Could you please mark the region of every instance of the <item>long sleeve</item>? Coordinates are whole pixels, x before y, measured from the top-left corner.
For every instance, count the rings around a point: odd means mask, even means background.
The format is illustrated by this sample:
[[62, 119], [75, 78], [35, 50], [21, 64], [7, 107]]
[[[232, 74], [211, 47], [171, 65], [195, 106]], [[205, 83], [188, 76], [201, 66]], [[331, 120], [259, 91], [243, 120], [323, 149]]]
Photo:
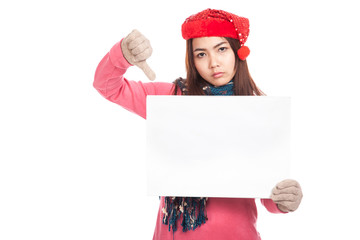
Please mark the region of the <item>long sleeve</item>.
[[278, 209], [277, 205], [274, 203], [272, 199], [261, 199], [261, 202], [262, 204], [269, 212], [274, 213], [285, 213], [283, 212], [282, 211]]
[[121, 50], [121, 41], [116, 43], [100, 62], [96, 70], [93, 85], [101, 95], [110, 101], [115, 103], [132, 112], [146, 119], [146, 95], [171, 95], [174, 89], [174, 84], [165, 82], [150, 82], [146, 83], [127, 80], [124, 76], [127, 69], [131, 66], [124, 57]]

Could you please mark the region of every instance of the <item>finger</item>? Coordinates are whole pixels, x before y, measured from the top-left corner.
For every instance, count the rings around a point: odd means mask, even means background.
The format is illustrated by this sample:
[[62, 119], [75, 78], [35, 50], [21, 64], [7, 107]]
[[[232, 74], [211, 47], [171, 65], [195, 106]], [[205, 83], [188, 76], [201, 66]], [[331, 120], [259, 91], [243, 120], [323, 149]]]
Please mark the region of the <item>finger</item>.
[[271, 195], [271, 199], [276, 203], [285, 202], [294, 202], [298, 200], [298, 197], [296, 195], [292, 194], [281, 194], [277, 195]]
[[140, 62], [144, 61], [150, 57], [152, 53], [152, 48], [146, 48], [144, 51], [136, 55], [134, 55], [134, 57], [135, 61]]
[[128, 41], [128, 48], [131, 50], [139, 46], [140, 45], [144, 44], [144, 43], [147, 39], [142, 35], [141, 35], [130, 41]]
[[283, 194], [289, 194], [300, 195], [301, 193], [301, 189], [300, 189], [296, 187], [287, 187], [289, 188], [279, 189], [275, 188], [273, 189], [272, 194], [276, 195]]
[[155, 80], [156, 76], [156, 74], [154, 72], [149, 66], [146, 61], [142, 61], [135, 64], [138, 66], [141, 70], [142, 68], [142, 70], [148, 78], [148, 79], [152, 81]]
[[299, 203], [295, 202], [282, 202], [278, 204], [279, 209], [281, 210], [283, 209], [287, 211], [288, 212], [293, 212], [298, 209], [299, 205]]
[[300, 184], [297, 181], [289, 179], [285, 179], [287, 180], [284, 180], [277, 184], [276, 187], [278, 189], [282, 189], [290, 187], [296, 187], [300, 188]]
[[[150, 56], [152, 52], [152, 47], [151, 49], [150, 42], [147, 40], [145, 40], [145, 41], [131, 50], [131, 51], [133, 55], [137, 55], [147, 50], [148, 49], [150, 49]], [[150, 57], [149, 55], [148, 57]]]
[[125, 38], [127, 42], [131, 42], [132, 41], [138, 37], [142, 36], [142, 34], [137, 30], [135, 29]]

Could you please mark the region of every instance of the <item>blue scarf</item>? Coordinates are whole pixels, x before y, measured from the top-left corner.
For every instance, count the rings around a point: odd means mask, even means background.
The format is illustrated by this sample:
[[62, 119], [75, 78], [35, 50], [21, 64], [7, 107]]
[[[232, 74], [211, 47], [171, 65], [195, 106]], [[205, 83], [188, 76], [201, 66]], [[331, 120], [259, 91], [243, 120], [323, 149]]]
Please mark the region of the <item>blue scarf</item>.
[[[173, 230], [173, 232], [177, 230], [176, 224], [178, 219], [182, 218], [181, 224], [183, 233], [189, 230], [194, 230], [203, 224], [208, 220], [206, 212], [206, 206], [207, 198], [201, 197], [165, 197], [165, 205], [163, 209], [163, 224], [169, 225], [169, 231]], [[208, 83], [203, 89], [206, 95], [233, 95], [234, 93], [233, 88], [234, 84], [232, 79], [230, 82], [225, 85], [216, 87]], [[185, 80], [180, 78], [174, 82], [181, 90], [184, 95], [186, 95], [187, 89], [186, 90]]]
[[[217, 87], [209, 83], [207, 83], [204, 85], [203, 86], [203, 90], [206, 96], [207, 95], [234, 95], [234, 82], [232, 79], [231, 81], [224, 85], [220, 86]], [[188, 91], [185, 83], [186, 79], [179, 78], [173, 83], [177, 86], [176, 87], [181, 89], [182, 95], [188, 95]]]
[[234, 95], [234, 91], [233, 90], [234, 84], [232, 79], [230, 82], [225, 85], [217, 87], [209, 84], [210, 90], [209, 94], [206, 95]]

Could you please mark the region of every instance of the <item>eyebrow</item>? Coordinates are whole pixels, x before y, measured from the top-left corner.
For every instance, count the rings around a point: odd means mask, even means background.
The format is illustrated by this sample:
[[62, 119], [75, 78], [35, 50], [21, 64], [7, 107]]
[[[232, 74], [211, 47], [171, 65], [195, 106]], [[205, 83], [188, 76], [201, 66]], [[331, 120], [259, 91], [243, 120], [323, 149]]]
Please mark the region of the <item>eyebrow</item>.
[[[217, 44], [213, 47], [214, 49], [222, 45], [222, 44], [226, 44], [228, 42], [223, 41], [225, 42], [221, 42]], [[200, 51], [204, 51], [207, 49], [203, 48], [197, 48], [192, 52]]]

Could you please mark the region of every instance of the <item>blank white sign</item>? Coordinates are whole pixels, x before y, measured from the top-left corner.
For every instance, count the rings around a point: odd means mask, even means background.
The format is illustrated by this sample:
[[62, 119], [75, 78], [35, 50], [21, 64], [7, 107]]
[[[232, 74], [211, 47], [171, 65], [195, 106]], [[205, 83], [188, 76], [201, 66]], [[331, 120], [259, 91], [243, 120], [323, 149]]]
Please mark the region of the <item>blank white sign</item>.
[[215, 197], [269, 198], [272, 189], [279, 181], [289, 178], [290, 160], [290, 97], [249, 96], [147, 96], [147, 103], [148, 189], [148, 195], [165, 196]]

